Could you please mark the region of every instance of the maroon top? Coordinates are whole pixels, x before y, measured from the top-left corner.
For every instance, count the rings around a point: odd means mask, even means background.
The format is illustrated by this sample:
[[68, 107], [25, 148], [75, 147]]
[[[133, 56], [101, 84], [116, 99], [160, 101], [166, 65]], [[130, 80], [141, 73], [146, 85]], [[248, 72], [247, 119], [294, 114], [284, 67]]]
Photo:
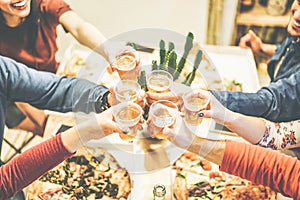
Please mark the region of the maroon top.
[[0, 199], [6, 199], [12, 196], [19, 191], [31, 183], [45, 173], [60, 163], [73, 154], [69, 152], [64, 146], [61, 139], [61, 135], [60, 134], [55, 137], [51, 138], [40, 144], [39, 144], [17, 156], [6, 164], [0, 167]]
[[19, 62], [21, 62], [32, 68], [39, 70], [52, 72], [56, 72], [58, 65], [55, 59], [55, 55], [57, 51], [57, 47], [56, 43], [57, 35], [56, 29], [59, 24], [59, 18], [62, 14], [72, 9], [62, 0], [32, 0], [35, 1], [41, 1], [40, 8], [40, 21], [38, 29], [36, 42], [35, 47], [36, 51], [32, 52], [28, 39], [29, 31], [29, 19], [25, 20], [22, 24], [17, 27], [13, 28], [9, 27], [2, 21], [0, 21], [0, 54], [11, 58]]
[[261, 184], [269, 187], [275, 191], [279, 192], [286, 196], [292, 197], [294, 199], [300, 199], [300, 162], [297, 158], [293, 158], [273, 150], [253, 145], [231, 141], [226, 141], [226, 147], [225, 152], [220, 169], [221, 170], [226, 172], [249, 180], [257, 184]]

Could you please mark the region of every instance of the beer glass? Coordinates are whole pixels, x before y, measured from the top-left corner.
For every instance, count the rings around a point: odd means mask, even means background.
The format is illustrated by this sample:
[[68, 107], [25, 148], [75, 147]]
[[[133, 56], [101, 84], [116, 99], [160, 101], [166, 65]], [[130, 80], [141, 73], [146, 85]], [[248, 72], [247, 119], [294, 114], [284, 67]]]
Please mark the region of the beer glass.
[[112, 107], [112, 110], [114, 119], [122, 129], [125, 133], [120, 135], [121, 139], [125, 140], [126, 141], [132, 142], [135, 137], [136, 137], [137, 133], [137, 125], [140, 120], [142, 116], [143, 111], [141, 107], [137, 104], [129, 101], [125, 102], [123, 102], [116, 105]]
[[201, 124], [203, 118], [199, 117], [198, 114], [200, 111], [206, 109], [210, 101], [210, 97], [208, 96], [203, 97], [199, 97], [199, 95], [197, 95], [197, 90], [195, 90], [184, 94], [183, 96], [184, 110], [184, 118], [187, 124], [195, 126]]
[[116, 69], [120, 77], [120, 79], [124, 79], [137, 80], [137, 78], [139, 74], [137, 55], [137, 52], [133, 50], [129, 51], [125, 51], [117, 56], [116, 55], [116, 60], [112, 63], [113, 67], [114, 68]]
[[163, 127], [170, 127], [174, 125], [175, 124], [178, 113], [178, 108], [176, 104], [170, 101], [166, 100], [158, 100], [151, 105], [149, 109], [149, 117], [150, 123], [151, 130], [149, 130], [154, 137], [158, 139], [164, 139], [166, 138], [162, 132]]
[[157, 93], [161, 93], [168, 92], [171, 90], [171, 86], [173, 82], [173, 77], [169, 72], [162, 70], [152, 70], [150, 74], [147, 79], [147, 87], [150, 92]]
[[141, 86], [139, 85], [137, 81], [129, 80], [120, 80], [116, 86], [115, 85], [115, 90], [114, 90], [116, 98], [119, 103], [122, 102], [131, 101], [137, 103], [138, 97], [139, 94], [141, 90]]

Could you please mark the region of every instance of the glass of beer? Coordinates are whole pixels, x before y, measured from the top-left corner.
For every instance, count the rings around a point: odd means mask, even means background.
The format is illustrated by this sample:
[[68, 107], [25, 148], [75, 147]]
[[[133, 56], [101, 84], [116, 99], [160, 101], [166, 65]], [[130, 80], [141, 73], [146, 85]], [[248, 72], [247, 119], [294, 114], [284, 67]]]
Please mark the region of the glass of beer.
[[141, 107], [137, 104], [129, 101], [125, 102], [123, 102], [116, 105], [112, 107], [112, 110], [114, 119], [122, 129], [124, 133], [120, 135], [121, 139], [131, 142], [133, 141], [137, 134], [137, 125], [140, 120], [142, 116], [143, 111]]
[[204, 97], [199, 97], [199, 95], [197, 95], [197, 90], [183, 94], [184, 116], [184, 118], [187, 124], [195, 126], [201, 124], [203, 118], [199, 117], [198, 114], [200, 111], [206, 109], [210, 101], [210, 97], [208, 95]]
[[141, 86], [139, 85], [137, 81], [129, 80], [120, 80], [115, 87], [115, 90], [114, 90], [116, 98], [119, 103], [122, 102], [131, 101], [137, 103], [138, 97], [139, 94], [141, 90]]
[[151, 130], [147, 130], [156, 138], [159, 139], [164, 139], [166, 138], [162, 132], [163, 127], [171, 127], [175, 124], [178, 113], [178, 108], [176, 104], [170, 101], [166, 100], [158, 100], [151, 105], [149, 109], [149, 126], [147, 127], [151, 127]]
[[162, 70], [153, 70], [151, 72], [147, 78], [147, 87], [150, 92], [159, 93], [168, 92], [171, 90], [171, 86], [173, 82], [173, 77], [169, 72]]
[[113, 69], [114, 67], [117, 71], [120, 77], [120, 79], [124, 79], [137, 80], [137, 78], [139, 74], [139, 70], [137, 56], [137, 52], [133, 50], [129, 51], [125, 51], [118, 55], [113, 63]]

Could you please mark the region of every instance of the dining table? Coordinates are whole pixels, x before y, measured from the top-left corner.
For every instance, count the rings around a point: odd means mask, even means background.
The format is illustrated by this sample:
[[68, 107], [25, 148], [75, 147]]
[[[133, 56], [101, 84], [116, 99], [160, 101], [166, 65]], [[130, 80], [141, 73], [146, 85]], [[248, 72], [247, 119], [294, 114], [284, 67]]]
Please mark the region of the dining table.
[[[112, 134], [102, 139], [90, 141], [84, 148], [104, 148], [116, 158], [120, 165], [128, 170], [131, 178], [131, 193], [129, 199], [136, 200], [153, 200], [153, 187], [157, 184], [163, 184], [166, 188], [166, 199], [174, 199], [173, 192], [173, 184], [175, 176], [175, 171], [172, 165], [185, 151], [168, 142], [162, 143], [158, 143], [152, 140], [142, 143], [140, 138], [131, 143], [122, 140], [118, 134]], [[234, 79], [243, 83], [244, 91], [255, 91], [260, 87], [257, 71], [252, 53], [249, 50], [226, 46], [226, 47], [202, 45], [196, 44], [191, 51], [191, 55], [194, 59], [196, 51], [200, 48], [204, 51], [203, 59], [199, 67], [199, 72], [200, 76], [205, 77], [205, 81], [201, 80], [197, 81], [187, 88], [194, 88], [201, 87], [218, 90], [224, 90], [223, 79]], [[98, 55], [76, 43], [71, 45], [66, 51], [57, 74], [63, 76], [67, 66], [72, 58], [79, 55], [85, 61], [81, 68], [74, 68], [77, 77], [86, 79], [96, 83], [111, 87], [115, 85], [120, 79], [116, 73], [110, 74], [106, 69], [108, 63]], [[43, 139], [47, 139], [64, 130], [92, 117], [96, 113], [63, 113], [51, 111], [45, 111], [49, 116], [47, 122]], [[201, 125], [201, 135], [197, 136], [213, 139], [227, 139], [246, 142], [243, 138], [217, 125], [215, 121], [211, 119], [205, 119]], [[152, 51], [138, 51], [140, 58], [142, 67], [147, 70], [152, 64], [154, 60], [159, 58], [159, 51], [157, 47], [158, 39], [153, 45], [145, 44], [145, 46], [151, 47]], [[176, 83], [173, 89], [178, 93], [182, 93], [186, 91], [186, 87]], [[237, 64], [238, 63], [243, 63], [243, 69]], [[183, 47], [179, 45], [179, 49]], [[183, 52], [179, 50], [179, 54]], [[147, 131], [146, 127], [143, 131]], [[134, 39], [130, 38], [131, 42]]]

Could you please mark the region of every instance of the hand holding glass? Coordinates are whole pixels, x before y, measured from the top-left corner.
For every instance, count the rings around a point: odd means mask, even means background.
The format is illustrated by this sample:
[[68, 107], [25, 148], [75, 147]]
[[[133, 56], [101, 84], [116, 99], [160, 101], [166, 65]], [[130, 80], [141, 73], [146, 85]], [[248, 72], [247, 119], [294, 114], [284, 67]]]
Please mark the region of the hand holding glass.
[[125, 51], [118, 55], [115, 60], [112, 64], [113, 68], [115, 68], [117, 71], [120, 77], [120, 79], [124, 79], [137, 80], [137, 78], [139, 74], [139, 63], [137, 59], [137, 52], [133, 50], [131, 51]]
[[162, 132], [163, 128], [166, 127], [170, 127], [174, 125], [175, 124], [178, 113], [178, 107], [173, 102], [166, 100], [160, 100], [155, 102], [150, 106], [149, 113], [149, 123], [148, 128], [149, 126], [151, 130], [148, 129], [155, 138], [160, 139], [165, 139], [166, 137]]
[[171, 90], [171, 86], [173, 82], [173, 78], [171, 74], [166, 71], [162, 70], [153, 70], [149, 75], [149, 76], [147, 79], [147, 87], [150, 92], [157, 93], [161, 93], [168, 92]]
[[141, 91], [141, 87], [136, 81], [130, 80], [120, 80], [116, 86], [115, 85], [115, 90], [114, 90], [116, 98], [119, 103], [122, 102], [131, 101], [137, 103], [139, 94]]
[[121, 139], [122, 139], [126, 141], [132, 142], [135, 137], [136, 137], [137, 133], [137, 125], [138, 123], [141, 119], [143, 111], [141, 107], [137, 104], [129, 101], [127, 102], [123, 102], [112, 107], [113, 115], [114, 119], [121, 128], [123, 130], [124, 134], [120, 134]]
[[197, 95], [197, 89], [196, 91], [192, 91], [187, 93], [183, 95], [184, 111], [184, 118], [186, 123], [190, 125], [196, 126], [200, 124], [201, 124], [203, 118], [199, 117], [198, 114], [200, 111], [206, 109], [209, 104], [210, 100], [210, 97], [208, 96], [203, 96]]

